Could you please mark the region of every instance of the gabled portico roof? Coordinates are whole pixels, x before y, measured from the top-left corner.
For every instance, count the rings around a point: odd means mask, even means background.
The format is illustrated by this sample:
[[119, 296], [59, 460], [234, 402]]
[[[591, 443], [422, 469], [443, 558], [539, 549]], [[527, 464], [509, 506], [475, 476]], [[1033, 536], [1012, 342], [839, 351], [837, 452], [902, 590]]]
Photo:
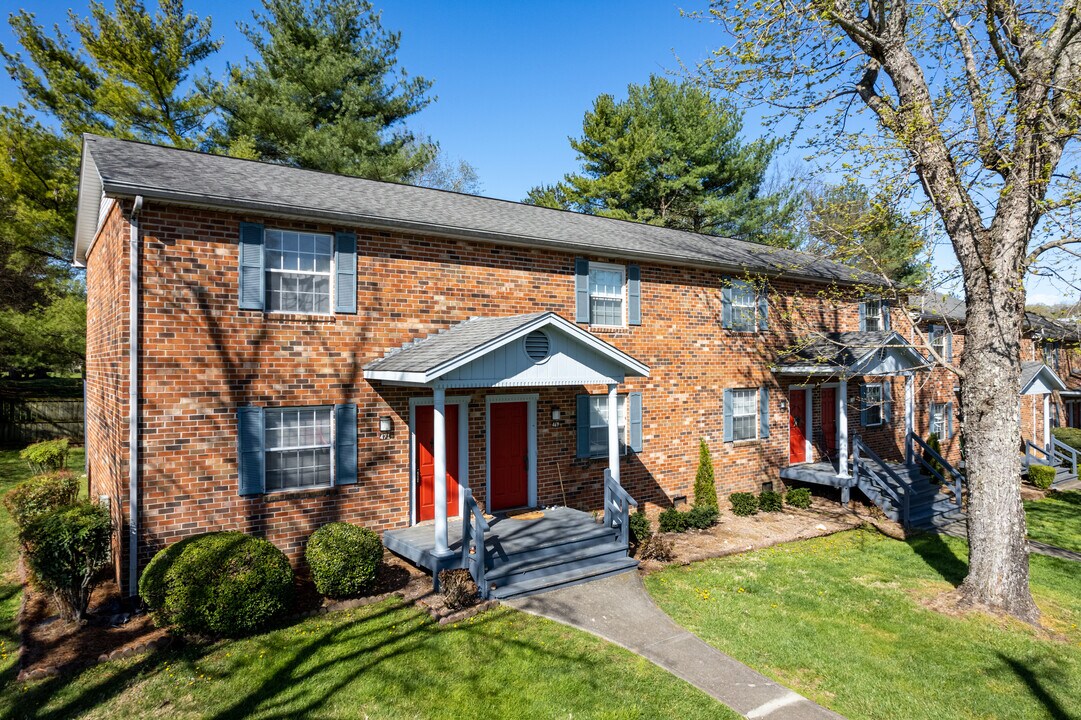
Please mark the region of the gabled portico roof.
[[[620, 383], [627, 377], [649, 377], [649, 368], [641, 362], [553, 312], [539, 312], [524, 315], [472, 318], [427, 337], [405, 345], [364, 366], [364, 379], [398, 384], [452, 387], [515, 387]], [[548, 349], [542, 356], [530, 357], [524, 345], [527, 335]]]
[[799, 348], [783, 358], [773, 369], [776, 374], [793, 375], [847, 376], [903, 374], [930, 367], [930, 363], [912, 344], [896, 332], [881, 331], [877, 332], [840, 332], [816, 333], [804, 339]]
[[1038, 361], [1027, 361], [1022, 363], [1022, 369], [1020, 383], [1021, 387], [1020, 395], [1046, 394], [1055, 391], [1064, 392], [1069, 388], [1052, 368]]

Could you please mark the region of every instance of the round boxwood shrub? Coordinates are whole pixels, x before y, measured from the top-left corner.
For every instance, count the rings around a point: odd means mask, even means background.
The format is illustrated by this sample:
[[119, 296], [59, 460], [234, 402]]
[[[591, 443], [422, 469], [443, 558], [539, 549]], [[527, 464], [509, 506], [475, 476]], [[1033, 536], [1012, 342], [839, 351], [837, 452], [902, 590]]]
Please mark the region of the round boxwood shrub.
[[323, 526], [310, 536], [307, 544], [306, 557], [317, 590], [325, 596], [335, 598], [357, 595], [367, 591], [374, 583], [378, 566], [383, 554], [383, 548], [379, 536], [370, 529], [342, 522], [334, 522]]
[[1054, 468], [1048, 466], [1037, 464], [1033, 464], [1028, 467], [1028, 476], [1031, 483], [1044, 490], [1050, 488], [1055, 478], [1056, 472]]
[[809, 488], [793, 488], [788, 490], [785, 496], [785, 501], [789, 506], [804, 509], [811, 507], [811, 500], [812, 496]]
[[629, 528], [631, 539], [636, 543], [641, 543], [653, 535], [650, 521], [644, 510], [640, 508], [634, 513], [630, 515], [629, 524]]
[[688, 526], [687, 521], [687, 514], [673, 507], [671, 507], [661, 512], [658, 517], [660, 532], [669, 532], [680, 533], [686, 531]]
[[778, 492], [770, 490], [761, 491], [758, 500], [759, 509], [765, 512], [780, 512], [783, 508], [783, 502], [782, 495]]
[[185, 634], [239, 635], [256, 630], [283, 612], [290, 605], [293, 589], [293, 571], [284, 553], [271, 543], [239, 532], [212, 532], [187, 538], [160, 551], [145, 569], [139, 583], [139, 592], [158, 624], [170, 626]]
[[716, 522], [720, 513], [716, 506], [706, 505], [697, 505], [685, 513], [687, 524], [690, 528], [697, 529], [707, 529], [713, 526]]
[[748, 516], [757, 514], [759, 507], [759, 503], [758, 499], [754, 494], [747, 492], [737, 492], [730, 495], [729, 499], [733, 513], [738, 516]]

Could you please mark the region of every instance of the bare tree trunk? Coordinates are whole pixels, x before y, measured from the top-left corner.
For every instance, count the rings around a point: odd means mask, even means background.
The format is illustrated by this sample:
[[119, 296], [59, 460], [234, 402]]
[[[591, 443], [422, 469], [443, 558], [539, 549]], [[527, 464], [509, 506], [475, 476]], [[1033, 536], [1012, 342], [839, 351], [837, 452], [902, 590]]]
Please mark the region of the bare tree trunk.
[[963, 372], [962, 393], [966, 465], [968, 474], [968, 505], [969, 572], [960, 589], [964, 602], [997, 609], [1029, 622], [1038, 623], [1040, 613], [1030, 594], [1026, 523], [1020, 492], [1018, 449], [1020, 445], [1020, 343], [1024, 313], [1024, 290], [1017, 273], [1002, 267], [966, 275], [967, 314], [966, 337], [961, 362]]

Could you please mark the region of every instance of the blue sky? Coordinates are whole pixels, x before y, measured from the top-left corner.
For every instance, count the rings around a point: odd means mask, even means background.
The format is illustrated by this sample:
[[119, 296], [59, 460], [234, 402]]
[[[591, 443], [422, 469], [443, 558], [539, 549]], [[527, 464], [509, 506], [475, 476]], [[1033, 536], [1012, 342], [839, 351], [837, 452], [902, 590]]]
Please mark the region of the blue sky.
[[[555, 182], [578, 165], [566, 138], [580, 133], [583, 114], [601, 92], [622, 96], [628, 83], [643, 83], [651, 73], [681, 73], [680, 63], [692, 68], [725, 39], [719, 26], [682, 17], [679, 10], [704, 10], [707, 2], [694, 0], [679, 4], [664, 0], [500, 2], [409, 0], [377, 0], [385, 28], [402, 33], [399, 62], [410, 73], [433, 79], [436, 101], [409, 121], [412, 128], [437, 140], [450, 159], [464, 158], [477, 169], [485, 195], [520, 201], [533, 185]], [[252, 9], [260, 6], [258, 0], [239, 2], [187, 0], [190, 11], [213, 18], [215, 35], [225, 40], [224, 48], [212, 61], [209, 69], [218, 74], [227, 62], [239, 62], [252, 50], [236, 27], [237, 22], [250, 20]], [[4, 17], [22, 7], [31, 7], [43, 24], [63, 23], [70, 6], [85, 15], [86, 3], [60, 2], [2, 2]], [[1053, 301], [1058, 293], [1048, 282], [1030, 283], [1031, 301]], [[0, 104], [15, 104], [19, 98], [10, 79], [0, 72]], [[761, 133], [757, 112], [751, 112], [745, 118], [744, 136], [752, 139]], [[939, 265], [953, 265], [952, 250], [942, 247], [934, 254]], [[6, 21], [0, 28], [0, 42], [11, 49], [15, 43]], [[785, 168], [802, 156], [795, 149], [778, 162]]]

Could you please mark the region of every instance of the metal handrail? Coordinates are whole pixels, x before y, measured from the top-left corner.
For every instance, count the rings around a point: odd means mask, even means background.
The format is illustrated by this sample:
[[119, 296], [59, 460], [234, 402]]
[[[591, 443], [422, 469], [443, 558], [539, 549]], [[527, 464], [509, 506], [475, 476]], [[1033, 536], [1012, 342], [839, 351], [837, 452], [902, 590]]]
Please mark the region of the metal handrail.
[[471, 489], [464, 487], [465, 506], [469, 512], [469, 517], [463, 522], [462, 529], [463, 538], [462, 543], [462, 566], [468, 569], [483, 599], [489, 599], [489, 589], [485, 580], [486, 564], [484, 537], [486, 532], [490, 531], [490, 527], [472, 493]]
[[[958, 509], [962, 509], [962, 498], [964, 475], [955, 468], [936, 451], [914, 433], [910, 433], [910, 438], [922, 449], [923, 453], [917, 453], [920, 464], [936, 476], [942, 484], [949, 486], [954, 496], [954, 501]], [[952, 478], [952, 482], [947, 480], [942, 474], [937, 471], [927, 459], [928, 455], [942, 467]]]
[[613, 477], [610, 469], [606, 469], [604, 475], [604, 522], [606, 527], [619, 529], [620, 537], [620, 543], [625, 547], [629, 546], [629, 520], [630, 508], [639, 506], [633, 498]]
[[[901, 519], [903, 527], [908, 527], [910, 511], [910, 497], [909, 488], [893, 470], [872, 450], [864, 443], [860, 437], [856, 436], [853, 440], [853, 462], [855, 474], [855, 480], [858, 484], [861, 474], [875, 481], [872, 485], [889, 496], [896, 502], [900, 502], [902, 510]], [[865, 457], [870, 459], [896, 483], [896, 487], [891, 487], [878, 473], [874, 468], [870, 467], [864, 462]]]

